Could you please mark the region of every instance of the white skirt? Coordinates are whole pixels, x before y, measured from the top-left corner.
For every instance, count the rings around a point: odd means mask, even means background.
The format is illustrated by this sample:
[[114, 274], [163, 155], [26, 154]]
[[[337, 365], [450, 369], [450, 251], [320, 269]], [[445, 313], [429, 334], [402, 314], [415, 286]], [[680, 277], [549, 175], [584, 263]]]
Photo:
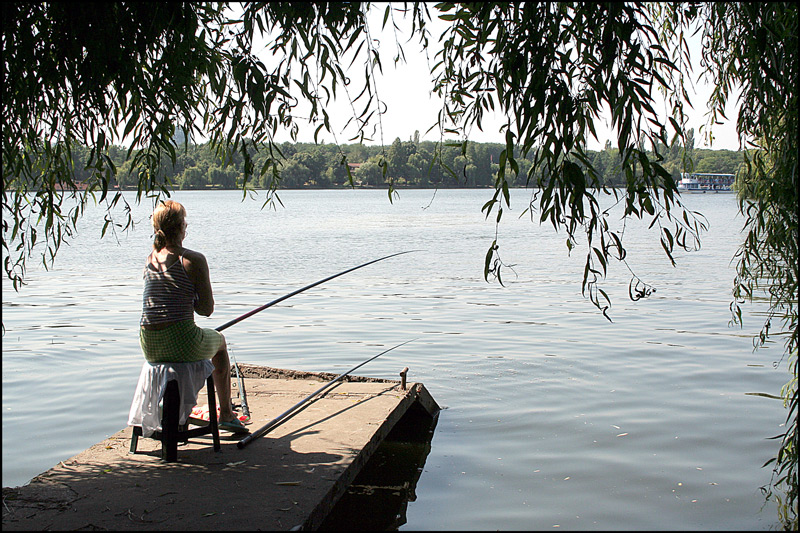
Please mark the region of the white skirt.
[[171, 380], [177, 380], [180, 392], [179, 424], [185, 425], [197, 401], [197, 395], [215, 368], [211, 360], [207, 360], [185, 363], [144, 363], [133, 399], [129, 415], [128, 426], [141, 426], [143, 436], [148, 437], [152, 435], [155, 430], [160, 430], [161, 417], [159, 409], [159, 404], [163, 398], [167, 383]]

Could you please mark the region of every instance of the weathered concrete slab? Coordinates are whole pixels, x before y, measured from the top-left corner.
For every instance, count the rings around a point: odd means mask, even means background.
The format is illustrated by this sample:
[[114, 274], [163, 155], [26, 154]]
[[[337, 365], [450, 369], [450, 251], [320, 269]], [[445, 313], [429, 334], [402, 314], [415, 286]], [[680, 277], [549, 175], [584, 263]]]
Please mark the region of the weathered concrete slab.
[[[334, 386], [295, 415], [243, 449], [236, 448], [239, 438], [222, 431], [222, 452], [214, 453], [210, 436], [199, 437], [179, 447], [177, 463], [164, 463], [160, 458], [160, 442], [141, 438], [136, 455], [128, 454], [132, 429], [128, 427], [42, 474], [23, 487], [3, 488], [3, 530], [263, 530], [314, 529], [319, 525], [382, 440], [409, 409], [426, 411], [434, 417], [439, 408], [420, 383], [410, 383], [404, 392], [398, 382], [355, 378], [363, 381], [343, 381]], [[245, 386], [252, 417], [251, 432], [261, 427], [337, 376], [333, 375], [304, 373], [240, 365], [246, 377]]]

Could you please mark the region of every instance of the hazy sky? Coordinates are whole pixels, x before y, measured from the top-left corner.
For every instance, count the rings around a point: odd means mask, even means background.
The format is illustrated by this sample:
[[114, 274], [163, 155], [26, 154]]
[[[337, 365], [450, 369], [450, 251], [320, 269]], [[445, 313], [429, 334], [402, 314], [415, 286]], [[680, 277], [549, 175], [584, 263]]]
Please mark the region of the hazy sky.
[[[431, 94], [432, 84], [428, 63], [434, 59], [435, 50], [423, 52], [415, 40], [405, 43], [406, 37], [398, 36], [406, 55], [407, 64], [399, 63], [395, 65], [393, 59], [397, 52], [395, 37], [391, 31], [380, 32], [385, 4], [375, 6], [370, 13], [370, 29], [379, 41], [384, 74], [379, 77], [377, 90], [380, 97], [388, 106], [381, 118], [383, 136], [375, 135], [371, 144], [390, 145], [394, 139], [409, 140], [418, 129], [423, 140], [439, 140], [440, 134], [437, 130], [425, 133], [435, 122], [442, 102]], [[707, 148], [699, 127], [705, 124], [706, 102], [711, 90], [708, 86], [696, 86], [696, 95], [690, 95], [696, 110], [688, 110], [691, 116], [689, 125], [695, 129], [695, 146]], [[738, 141], [735, 130], [736, 109], [731, 102], [726, 110], [729, 122], [713, 127], [714, 139], [712, 148], [738, 150]], [[356, 130], [341, 131], [347, 121], [353, 114], [349, 102], [345, 101], [333, 105], [331, 114], [337, 142], [348, 145]], [[476, 128], [471, 132], [470, 139], [476, 142], [504, 142], [503, 137], [498, 131], [503, 121], [500, 116], [495, 121], [485, 120], [483, 132]], [[601, 149], [607, 139], [615, 139], [610, 129], [602, 123], [595, 124], [599, 140], [590, 140], [588, 149]], [[297, 141], [313, 143], [313, 127], [302, 128]], [[348, 74], [355, 79], [364, 68], [362, 60], [357, 60]], [[435, 21], [431, 28], [432, 43], [436, 42], [439, 32]], [[331, 134], [325, 133], [319, 138], [327, 142], [335, 142]], [[697, 61], [700, 52], [693, 52], [693, 60]], [[288, 134], [279, 140], [290, 140]]]

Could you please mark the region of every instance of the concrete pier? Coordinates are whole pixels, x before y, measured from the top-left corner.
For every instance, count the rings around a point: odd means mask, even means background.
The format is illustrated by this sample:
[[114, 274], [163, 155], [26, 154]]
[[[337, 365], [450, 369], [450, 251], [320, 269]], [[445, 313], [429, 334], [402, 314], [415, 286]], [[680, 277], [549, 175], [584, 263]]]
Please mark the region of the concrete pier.
[[[400, 420], [437, 417], [439, 407], [422, 384], [409, 382], [403, 391], [400, 382], [348, 376], [278, 426], [241, 450], [235, 445], [242, 438], [221, 430], [222, 450], [214, 453], [210, 435], [196, 438], [178, 448], [178, 463], [164, 463], [160, 457], [160, 441], [140, 438], [137, 454], [129, 454], [131, 431], [130, 426], [34, 478], [26, 486], [3, 489], [3, 530], [310, 530], [318, 528], [379, 445]], [[337, 376], [333, 374], [320, 374], [241, 365], [252, 421], [250, 431], [255, 431]]]

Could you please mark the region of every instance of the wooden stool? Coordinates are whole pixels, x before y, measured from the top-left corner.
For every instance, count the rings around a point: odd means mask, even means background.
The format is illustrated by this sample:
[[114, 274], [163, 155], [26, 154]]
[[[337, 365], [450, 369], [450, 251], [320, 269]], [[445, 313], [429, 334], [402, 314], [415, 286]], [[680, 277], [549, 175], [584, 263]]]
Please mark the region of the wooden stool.
[[[188, 429], [189, 421], [183, 426], [179, 426], [180, 392], [177, 380], [168, 380], [164, 394], [161, 424], [161, 431], [155, 431], [151, 437], [162, 442], [161, 456], [167, 462], [177, 462], [177, 448], [178, 442], [186, 442], [190, 438], [209, 434], [213, 435], [214, 449], [215, 453], [221, 450], [215, 394], [215, 390], [212, 376], [208, 376], [207, 381], [207, 387], [209, 411], [209, 422], [208, 426]], [[130, 450], [132, 454], [136, 452], [139, 437], [143, 435], [141, 426], [133, 426]]]

